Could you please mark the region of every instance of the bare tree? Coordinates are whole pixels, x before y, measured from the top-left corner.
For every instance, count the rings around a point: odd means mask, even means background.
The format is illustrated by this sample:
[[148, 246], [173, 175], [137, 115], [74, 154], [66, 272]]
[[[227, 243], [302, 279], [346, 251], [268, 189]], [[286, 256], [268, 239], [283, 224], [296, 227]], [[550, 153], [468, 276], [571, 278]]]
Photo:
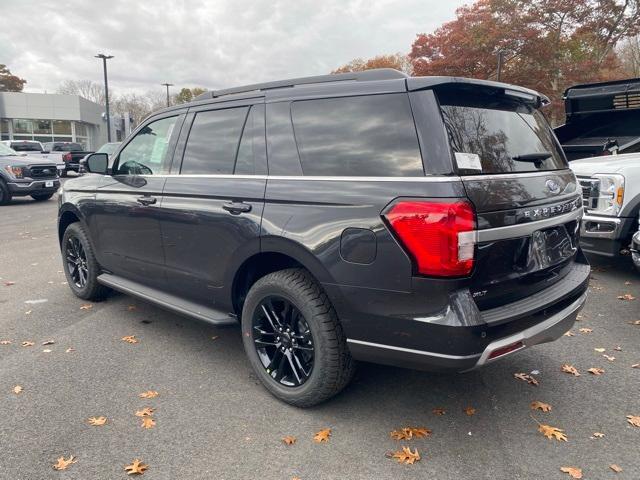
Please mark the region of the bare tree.
[[640, 77], [640, 34], [625, 40], [618, 49], [618, 55], [622, 67], [629, 77]]
[[100, 84], [87, 80], [66, 80], [57, 88], [57, 93], [63, 94], [78, 95], [88, 100], [92, 101], [101, 105], [105, 105], [104, 87]]

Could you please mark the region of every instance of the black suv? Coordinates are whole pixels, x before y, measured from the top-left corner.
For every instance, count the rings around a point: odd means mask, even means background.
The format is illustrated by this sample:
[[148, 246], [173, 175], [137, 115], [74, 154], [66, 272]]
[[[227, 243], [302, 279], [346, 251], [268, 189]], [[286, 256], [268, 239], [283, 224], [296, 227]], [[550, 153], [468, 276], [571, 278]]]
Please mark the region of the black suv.
[[351, 380], [355, 359], [430, 370], [466, 371], [535, 344], [552, 341], [568, 331], [584, 302], [590, 268], [577, 243], [582, 209], [580, 190], [552, 131], [539, 109], [547, 100], [535, 92], [512, 85], [448, 77], [410, 78], [399, 72], [385, 69], [253, 85], [205, 93], [191, 103], [161, 110], [142, 123], [109, 160], [105, 154], [92, 154], [86, 160], [89, 175], [66, 182], [60, 196], [59, 235], [66, 274], [73, 292], [82, 299], [100, 300], [110, 288], [135, 295], [177, 312], [216, 324], [240, 322], [246, 355], [259, 378], [275, 396], [294, 405], [309, 406], [333, 396]]

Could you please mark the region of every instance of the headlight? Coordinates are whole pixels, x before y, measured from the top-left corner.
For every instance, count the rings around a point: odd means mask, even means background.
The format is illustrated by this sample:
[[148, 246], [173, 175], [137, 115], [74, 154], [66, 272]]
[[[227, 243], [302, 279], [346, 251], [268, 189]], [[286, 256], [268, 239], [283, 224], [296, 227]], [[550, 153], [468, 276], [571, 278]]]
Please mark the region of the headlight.
[[597, 198], [597, 206], [591, 210], [604, 215], [610, 215], [614, 216], [618, 215], [623, 203], [624, 193], [624, 184], [625, 180], [622, 175], [614, 174], [596, 174], [592, 176], [599, 180], [599, 190]]
[[20, 179], [24, 177], [24, 172], [23, 167], [19, 166], [4, 166], [5, 170], [9, 173], [9, 175], [15, 178], [19, 178]]

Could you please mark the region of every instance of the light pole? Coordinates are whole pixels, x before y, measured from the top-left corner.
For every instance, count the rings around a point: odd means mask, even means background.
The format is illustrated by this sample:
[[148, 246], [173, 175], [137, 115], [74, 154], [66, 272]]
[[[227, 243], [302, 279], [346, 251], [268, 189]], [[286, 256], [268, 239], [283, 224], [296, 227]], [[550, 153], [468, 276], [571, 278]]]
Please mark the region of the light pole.
[[504, 61], [504, 55], [506, 52], [506, 50], [500, 49], [497, 52], [498, 59], [497, 70], [497, 79], [498, 83], [501, 79], [501, 75]]
[[170, 105], [169, 87], [172, 86], [174, 86], [174, 84], [166, 83], [161, 84], [161, 85], [166, 87], [166, 95], [167, 107], [171, 106]]
[[94, 57], [102, 59], [103, 63], [105, 94], [106, 121], [107, 123], [107, 138], [108, 142], [111, 142], [111, 126], [110, 121], [109, 100], [108, 91], [107, 68], [107, 60], [113, 58], [113, 56], [101, 54], [98, 54]]

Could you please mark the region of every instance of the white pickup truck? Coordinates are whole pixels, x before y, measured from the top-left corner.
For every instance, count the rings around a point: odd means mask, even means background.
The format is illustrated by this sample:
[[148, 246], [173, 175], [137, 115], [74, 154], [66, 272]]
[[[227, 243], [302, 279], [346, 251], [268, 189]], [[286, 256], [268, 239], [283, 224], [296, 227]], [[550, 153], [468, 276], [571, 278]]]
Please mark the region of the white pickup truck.
[[571, 161], [570, 166], [576, 175], [582, 188], [585, 213], [581, 226], [581, 245], [584, 251], [607, 256], [631, 255], [634, 265], [640, 270], [640, 153], [601, 156]]

